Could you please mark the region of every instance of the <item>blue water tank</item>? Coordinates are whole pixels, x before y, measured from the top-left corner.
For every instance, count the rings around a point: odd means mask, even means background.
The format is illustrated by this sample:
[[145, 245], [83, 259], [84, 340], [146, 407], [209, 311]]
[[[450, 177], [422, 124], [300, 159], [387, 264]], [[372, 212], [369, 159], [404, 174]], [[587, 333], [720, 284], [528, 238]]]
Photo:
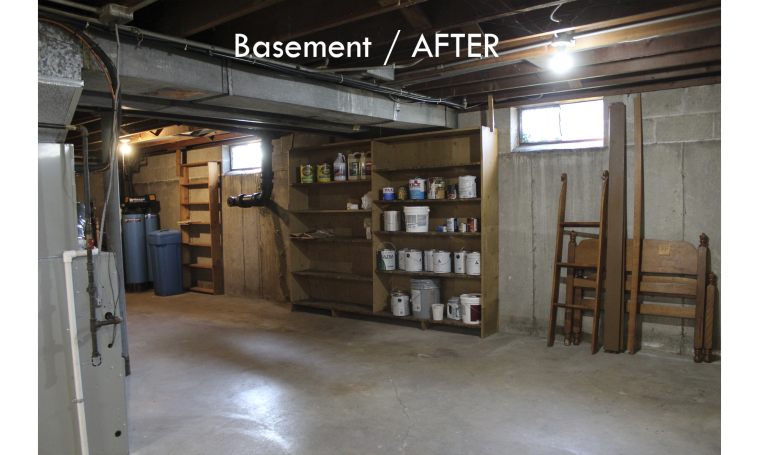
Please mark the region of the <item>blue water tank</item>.
[[124, 246], [124, 250], [123, 254], [124, 258], [125, 284], [128, 291], [139, 291], [147, 289], [148, 277], [146, 239], [144, 223], [144, 214], [126, 214], [122, 215], [122, 231]]
[[[160, 230], [160, 221], [159, 214], [155, 213], [148, 213], [144, 215], [144, 225], [146, 237], [150, 232]], [[147, 259], [148, 277], [148, 281], [153, 282], [154, 278], [152, 263], [152, 252], [148, 244], [147, 247]]]
[[155, 295], [162, 296], [168, 296], [180, 294], [184, 292], [183, 285], [182, 262], [182, 236], [179, 231], [164, 229], [151, 232], [147, 235], [147, 242], [152, 251], [152, 255], [154, 275], [154, 289]]

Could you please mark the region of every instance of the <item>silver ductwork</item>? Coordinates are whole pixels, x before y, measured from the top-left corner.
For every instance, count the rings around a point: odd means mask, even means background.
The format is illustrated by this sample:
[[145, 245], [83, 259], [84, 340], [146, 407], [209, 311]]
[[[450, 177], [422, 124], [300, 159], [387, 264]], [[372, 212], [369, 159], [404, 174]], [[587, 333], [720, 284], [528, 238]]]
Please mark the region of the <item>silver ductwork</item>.
[[[65, 78], [39, 75], [38, 80], [38, 124], [65, 125], [70, 124], [83, 89], [83, 81], [79, 81]], [[67, 130], [58, 128], [47, 128], [39, 127], [38, 132], [38, 142], [50, 142], [61, 143], [66, 139]]]

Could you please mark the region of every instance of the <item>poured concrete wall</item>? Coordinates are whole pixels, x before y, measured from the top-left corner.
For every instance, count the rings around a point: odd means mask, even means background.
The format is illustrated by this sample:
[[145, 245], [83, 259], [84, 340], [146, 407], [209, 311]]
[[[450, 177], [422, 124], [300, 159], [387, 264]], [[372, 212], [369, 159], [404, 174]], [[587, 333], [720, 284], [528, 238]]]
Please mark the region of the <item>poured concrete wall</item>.
[[[603, 170], [608, 169], [608, 147], [553, 151], [512, 152], [516, 128], [516, 109], [497, 109], [496, 124], [499, 130], [500, 270], [500, 306], [501, 330], [547, 336], [558, 202], [561, 187], [560, 174], [568, 174], [567, 220], [598, 221]], [[710, 237], [711, 269], [719, 277], [721, 268], [720, 155], [721, 92], [718, 84], [713, 85], [644, 93], [642, 98], [644, 141], [644, 238], [686, 241], [698, 247], [700, 234], [704, 231]], [[692, 353], [693, 321], [642, 315], [641, 348], [687, 355]], [[628, 220], [628, 237], [632, 237], [633, 207], [633, 97], [616, 96], [604, 98], [605, 107], [618, 101], [627, 104]], [[459, 127], [479, 126], [485, 118], [484, 111], [459, 115]], [[694, 301], [646, 297], [645, 301], [691, 306]], [[715, 350], [719, 350], [720, 316], [718, 300], [716, 316]], [[589, 332], [590, 322], [586, 316], [583, 326], [583, 332]], [[608, 144], [608, 120], [605, 144]], [[580, 232], [578, 240], [587, 237]]]

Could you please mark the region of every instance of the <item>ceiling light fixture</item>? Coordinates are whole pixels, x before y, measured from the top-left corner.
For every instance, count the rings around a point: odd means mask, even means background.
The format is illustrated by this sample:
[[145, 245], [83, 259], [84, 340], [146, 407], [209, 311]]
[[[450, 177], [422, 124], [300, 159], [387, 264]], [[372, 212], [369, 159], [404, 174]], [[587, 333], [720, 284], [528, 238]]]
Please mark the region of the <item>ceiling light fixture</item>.
[[131, 151], [131, 147], [128, 145], [129, 141], [128, 137], [120, 140], [122, 143], [120, 150], [123, 154], [127, 154]]
[[553, 39], [551, 45], [557, 48], [557, 51], [550, 63], [551, 69], [559, 73], [563, 73], [573, 66], [572, 58], [565, 52], [567, 46], [574, 46], [575, 42], [569, 34], [565, 32], [562, 33], [555, 34]]

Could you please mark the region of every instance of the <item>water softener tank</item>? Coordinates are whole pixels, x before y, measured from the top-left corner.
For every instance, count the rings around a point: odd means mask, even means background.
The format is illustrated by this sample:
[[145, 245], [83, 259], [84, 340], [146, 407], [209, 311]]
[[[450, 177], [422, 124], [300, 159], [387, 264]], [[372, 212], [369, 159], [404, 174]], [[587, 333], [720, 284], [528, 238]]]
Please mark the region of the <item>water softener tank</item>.
[[[146, 238], [148, 234], [154, 231], [160, 230], [160, 219], [158, 213], [151, 213], [149, 212], [144, 215], [144, 226]], [[147, 257], [148, 279], [149, 282], [154, 282], [154, 278], [152, 258], [152, 251], [146, 243], [147, 253]]]
[[122, 216], [122, 230], [124, 246], [123, 258], [124, 260], [125, 282], [125, 287], [127, 292], [141, 292], [147, 289], [149, 279], [148, 274], [146, 237], [144, 213], [124, 213]]

